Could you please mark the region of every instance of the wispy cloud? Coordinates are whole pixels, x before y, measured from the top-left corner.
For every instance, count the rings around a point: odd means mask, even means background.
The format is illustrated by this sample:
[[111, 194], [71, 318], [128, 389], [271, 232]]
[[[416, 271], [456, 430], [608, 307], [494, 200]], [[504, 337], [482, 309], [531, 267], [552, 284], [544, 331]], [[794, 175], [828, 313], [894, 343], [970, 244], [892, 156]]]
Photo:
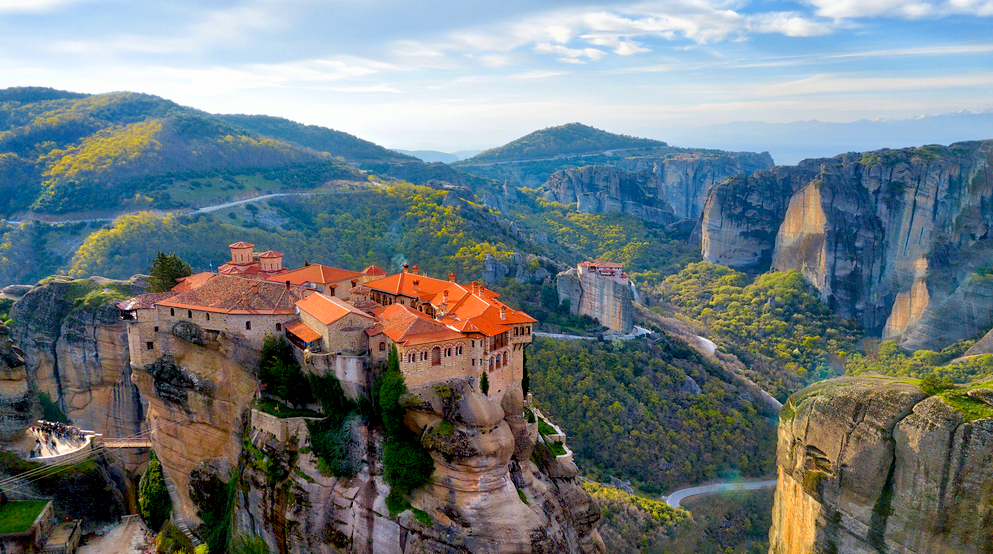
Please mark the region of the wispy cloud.
[[91, 0], [0, 0], [0, 13], [7, 12], [46, 12], [72, 4], [85, 2]]
[[993, 0], [948, 0], [938, 1], [916, 0], [807, 0], [807, 3], [815, 8], [818, 16], [843, 19], [881, 17], [894, 17], [908, 19], [919, 19], [933, 17], [940, 17], [957, 14], [979, 16], [993, 16]]

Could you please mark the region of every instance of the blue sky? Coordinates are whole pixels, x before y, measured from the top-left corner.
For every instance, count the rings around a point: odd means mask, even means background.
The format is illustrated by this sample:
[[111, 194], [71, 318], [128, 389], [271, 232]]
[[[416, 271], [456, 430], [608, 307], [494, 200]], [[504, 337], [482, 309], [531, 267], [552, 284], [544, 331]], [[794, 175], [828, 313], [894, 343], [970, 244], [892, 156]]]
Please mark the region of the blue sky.
[[327, 0], [263, 1], [243, 0], [147, 2], [139, 0], [0, 0], [0, 87], [38, 85], [91, 93], [125, 90], [153, 93], [210, 112], [269, 114], [343, 130], [391, 147], [452, 150], [491, 147], [544, 127], [578, 120], [607, 130], [663, 139], [674, 130], [735, 121], [783, 122], [813, 119], [838, 122], [993, 109], [993, 0], [728, 0], [606, 1], [568, 2], [560, 0], [459, 1]]

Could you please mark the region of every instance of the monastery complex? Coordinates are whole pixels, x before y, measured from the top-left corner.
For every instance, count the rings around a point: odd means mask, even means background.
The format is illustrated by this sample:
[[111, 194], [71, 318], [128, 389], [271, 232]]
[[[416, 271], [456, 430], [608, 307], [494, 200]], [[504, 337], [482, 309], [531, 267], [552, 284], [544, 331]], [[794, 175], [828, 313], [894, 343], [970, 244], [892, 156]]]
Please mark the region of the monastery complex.
[[367, 374], [370, 366], [387, 362], [390, 348], [397, 347], [402, 375], [410, 388], [462, 377], [471, 377], [476, 384], [486, 371], [491, 393], [500, 397], [510, 385], [522, 382], [525, 347], [531, 343], [534, 319], [522, 311], [513, 310], [498, 300], [499, 294], [474, 281], [468, 285], [458, 284], [452, 272], [446, 281], [420, 274], [418, 267], [405, 264], [401, 273], [391, 275], [375, 265], [358, 272], [315, 264], [293, 270], [282, 267], [282, 253], [270, 251], [255, 255], [253, 243], [240, 242], [230, 245], [231, 260], [218, 268], [218, 273], [205, 272], [182, 278], [170, 292], [141, 295], [118, 305], [129, 322], [128, 335], [133, 364], [146, 365], [170, 353], [163, 351], [164, 333], [175, 333], [178, 328], [194, 329], [209, 336], [234, 335], [261, 348], [266, 335], [284, 336], [308, 360], [321, 360], [316, 366], [335, 372], [344, 383], [364, 380], [355, 374]]

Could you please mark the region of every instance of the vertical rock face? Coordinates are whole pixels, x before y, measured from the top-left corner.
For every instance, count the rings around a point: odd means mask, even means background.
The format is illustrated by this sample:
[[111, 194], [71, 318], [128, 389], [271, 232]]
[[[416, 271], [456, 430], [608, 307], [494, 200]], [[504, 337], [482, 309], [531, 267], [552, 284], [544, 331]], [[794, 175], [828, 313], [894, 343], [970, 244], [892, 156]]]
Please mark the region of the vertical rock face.
[[17, 323], [12, 330], [13, 341], [25, 353], [27, 382], [34, 391], [48, 393], [76, 425], [111, 436], [123, 437], [138, 432], [144, 419], [144, 409], [137, 391], [131, 381], [126, 325], [118, 318], [119, 310], [113, 305], [74, 309], [71, 301], [72, 283], [57, 279], [35, 287], [16, 303], [10, 312]]
[[799, 269], [818, 288], [823, 299], [843, 316], [856, 319], [872, 333], [900, 340], [908, 348], [937, 348], [993, 327], [993, 286], [984, 273], [993, 244], [988, 241], [993, 215], [993, 178], [990, 171], [993, 140], [839, 156], [831, 159], [802, 161], [796, 168], [778, 168], [732, 179], [712, 189], [699, 224], [704, 259], [744, 269], [764, 270], [770, 266], [779, 270]]
[[577, 210], [582, 213], [605, 213], [623, 211], [645, 220], [662, 224], [672, 223], [677, 219], [670, 205], [661, 197], [664, 187], [664, 181], [652, 172], [626, 172], [607, 166], [588, 166], [576, 169], [561, 170], [551, 175], [544, 185], [548, 192], [546, 196], [562, 203], [578, 203]]
[[678, 218], [698, 218], [703, 208], [709, 192], [712, 187], [735, 175], [752, 173], [756, 171], [770, 169], [775, 165], [769, 153], [733, 152], [714, 156], [692, 155], [666, 159], [656, 158], [631, 158], [618, 163], [617, 167], [630, 171], [651, 171], [661, 179], [660, 197], [671, 207]]
[[9, 336], [10, 331], [5, 325], [0, 325], [0, 441], [11, 441], [21, 437], [25, 429], [29, 428], [40, 412], [37, 400], [29, 386], [27, 378], [27, 368], [21, 350], [14, 346]]
[[779, 476], [770, 535], [770, 554], [840, 553], [873, 554], [900, 552], [905, 554], [990, 552], [993, 546], [993, 419], [963, 421], [963, 416], [939, 397], [928, 397], [915, 386], [888, 379], [839, 378], [819, 383], [791, 396], [781, 415], [777, 456]]
[[586, 315], [598, 321], [602, 325], [622, 334], [630, 333], [633, 329], [633, 295], [631, 287], [626, 278], [621, 282], [611, 278], [600, 276], [594, 271], [583, 271], [575, 267], [557, 275], [556, 284], [559, 302], [569, 301], [571, 314]]

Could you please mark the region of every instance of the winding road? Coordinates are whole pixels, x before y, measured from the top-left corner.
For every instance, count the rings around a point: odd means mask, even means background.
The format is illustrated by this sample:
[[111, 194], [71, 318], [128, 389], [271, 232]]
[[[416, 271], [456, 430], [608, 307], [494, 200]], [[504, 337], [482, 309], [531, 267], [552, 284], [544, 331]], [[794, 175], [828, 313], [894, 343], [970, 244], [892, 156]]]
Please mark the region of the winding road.
[[766, 481], [743, 481], [724, 483], [687, 488], [678, 490], [670, 494], [666, 499], [666, 503], [672, 507], [680, 507], [680, 503], [687, 498], [692, 496], [705, 495], [720, 492], [742, 490], [755, 490], [765, 488], [771, 488], [776, 486], [777, 480], [768, 480]]

